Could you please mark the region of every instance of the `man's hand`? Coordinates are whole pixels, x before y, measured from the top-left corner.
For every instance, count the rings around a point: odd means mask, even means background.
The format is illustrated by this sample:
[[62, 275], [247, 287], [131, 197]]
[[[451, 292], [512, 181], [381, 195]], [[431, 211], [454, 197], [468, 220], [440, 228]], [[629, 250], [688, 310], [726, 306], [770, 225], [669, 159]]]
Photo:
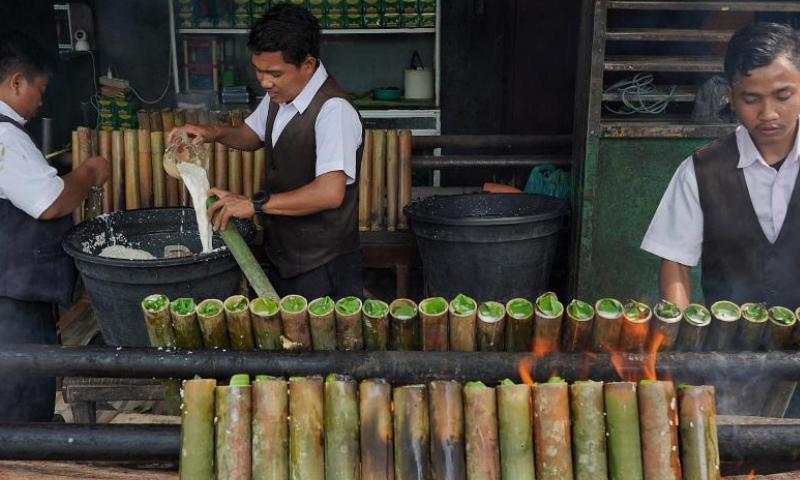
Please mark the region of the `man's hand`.
[[88, 158], [81, 166], [81, 168], [86, 168], [90, 173], [93, 186], [103, 186], [110, 178], [111, 172], [108, 160], [100, 156]]
[[211, 220], [217, 211], [219, 214], [217, 218], [213, 223], [213, 227], [215, 231], [226, 228], [231, 217], [244, 218], [251, 218], [255, 214], [253, 201], [248, 197], [217, 188], [213, 188], [208, 191], [209, 196], [214, 195], [218, 196], [218, 201], [208, 208], [208, 216]]
[[168, 144], [171, 144], [174, 138], [181, 132], [183, 132], [189, 136], [194, 144], [197, 145], [209, 142], [213, 142], [217, 140], [219, 136], [219, 130], [213, 126], [208, 126], [188, 124], [180, 127], [176, 127], [171, 130], [168, 137]]

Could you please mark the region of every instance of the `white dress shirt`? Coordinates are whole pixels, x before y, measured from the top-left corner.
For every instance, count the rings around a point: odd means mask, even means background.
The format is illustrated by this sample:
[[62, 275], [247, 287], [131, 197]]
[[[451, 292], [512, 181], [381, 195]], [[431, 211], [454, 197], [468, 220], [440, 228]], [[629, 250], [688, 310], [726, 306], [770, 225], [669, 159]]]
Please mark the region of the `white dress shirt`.
[[[316, 176], [335, 171], [344, 171], [347, 178], [346, 185], [354, 184], [356, 177], [356, 150], [361, 146], [362, 128], [358, 113], [344, 98], [331, 98], [324, 103], [315, 122], [316, 154], [317, 159], [315, 172]], [[303, 114], [316, 94], [328, 77], [326, 70], [320, 61], [318, 68], [304, 88], [291, 103], [280, 103], [273, 128], [271, 141], [274, 146], [289, 121], [297, 114]], [[245, 124], [258, 135], [261, 140], [265, 141], [266, 124], [270, 105], [269, 96], [265, 96], [255, 111], [245, 120]]]
[[[49, 165], [46, 159], [27, 134], [14, 125], [3, 121], [0, 125], [0, 199], [9, 200], [13, 205], [34, 218], [38, 218], [58, 198], [64, 187], [64, 182], [57, 174], [56, 169]], [[26, 121], [6, 103], [0, 101], [0, 113], [24, 125]]]
[[[664, 194], [641, 245], [642, 249], [665, 259], [689, 266], [698, 265], [701, 256], [703, 239], [703, 212], [700, 204], [697, 179], [691, 155], [678, 168]], [[737, 167], [743, 170], [749, 196], [760, 225], [767, 239], [773, 244], [777, 239], [784, 221], [800, 167], [798, 160], [798, 139], [778, 172], [766, 163], [744, 127], [739, 126], [736, 131], [737, 146], [740, 153]]]

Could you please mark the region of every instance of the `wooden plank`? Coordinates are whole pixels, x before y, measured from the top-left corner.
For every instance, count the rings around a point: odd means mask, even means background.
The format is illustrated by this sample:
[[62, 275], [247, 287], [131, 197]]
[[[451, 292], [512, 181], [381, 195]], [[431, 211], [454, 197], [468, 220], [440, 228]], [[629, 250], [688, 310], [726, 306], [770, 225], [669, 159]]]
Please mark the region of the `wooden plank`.
[[607, 31], [606, 39], [614, 41], [673, 41], [696, 42], [718, 42], [723, 43], [729, 41], [735, 31], [731, 30], [713, 30], [691, 29], [659, 29], [631, 28], [629, 29], [611, 29]]
[[696, 124], [687, 119], [683, 121], [670, 122], [660, 121], [603, 121], [601, 127], [601, 137], [642, 138], [704, 138], [709, 139], [718, 138], [734, 130], [737, 125], [729, 124]]
[[684, 11], [721, 11], [725, 12], [732, 11], [759, 12], [800, 12], [800, 3], [796, 2], [761, 2], [753, 1], [733, 2], [729, 1], [725, 2], [707, 1], [609, 1], [607, 9], [633, 10], [661, 10]]
[[178, 480], [178, 474], [174, 471], [163, 471], [123, 468], [119, 467], [87, 464], [80, 464], [71, 462], [27, 461], [1, 461], [0, 466], [0, 478], [19, 480], [153, 480]]
[[[696, 92], [699, 87], [686, 85], [676, 86], [673, 96], [669, 100], [676, 102], [694, 102], [696, 97]], [[669, 87], [664, 86], [660, 86], [656, 92], [643, 94], [639, 97], [644, 101], [658, 101], [668, 99], [668, 91]], [[602, 97], [604, 102], [611, 101], [621, 102], [621, 94], [618, 92], [605, 92]], [[628, 95], [628, 100], [635, 101], [639, 99], [636, 95]]]
[[661, 56], [657, 57], [649, 56], [607, 56], [604, 62], [604, 69], [607, 71], [629, 71], [634, 72], [639, 71], [662, 72], [698, 72], [719, 73], [723, 72], [723, 59], [720, 57], [695, 57]]

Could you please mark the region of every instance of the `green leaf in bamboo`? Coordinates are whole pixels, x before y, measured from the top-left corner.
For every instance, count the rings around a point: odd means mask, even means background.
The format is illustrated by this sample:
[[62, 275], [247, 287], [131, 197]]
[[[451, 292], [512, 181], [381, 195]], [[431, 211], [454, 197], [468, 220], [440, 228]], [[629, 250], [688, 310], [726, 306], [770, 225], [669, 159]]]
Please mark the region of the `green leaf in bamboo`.
[[386, 303], [379, 300], [367, 299], [364, 303], [362, 311], [362, 327], [365, 349], [371, 351], [384, 351], [389, 349], [389, 321], [388, 317], [389, 307]]
[[651, 322], [648, 334], [647, 347], [646, 351], [668, 351], [673, 349], [677, 340], [682, 314], [680, 307], [673, 303], [666, 300], [661, 300], [653, 309], [655, 320]]
[[391, 322], [390, 326], [391, 330], [390, 340], [391, 350], [408, 351], [414, 351], [419, 350], [420, 344], [420, 328], [416, 303], [408, 299], [396, 299], [390, 305], [389, 309], [391, 313]]
[[693, 386], [681, 385], [678, 390], [680, 442], [681, 460], [683, 476], [686, 480], [717, 480], [721, 479], [716, 416], [716, 400], [713, 386]]
[[393, 393], [394, 405], [394, 433], [395, 439], [394, 448], [395, 480], [426, 480], [430, 478], [429, 466], [430, 462], [429, 421], [428, 392], [424, 385], [410, 385], [395, 388]]
[[169, 304], [169, 300], [165, 295], [159, 294], [155, 294], [147, 297], [142, 301], [142, 306], [146, 327], [152, 347], [174, 348], [178, 345], [168, 308]]
[[206, 348], [226, 348], [230, 347], [222, 301], [217, 299], [206, 299], [199, 304], [197, 310], [197, 318], [203, 338], [203, 343]]
[[505, 340], [505, 309], [504, 305], [497, 302], [489, 301], [482, 303], [478, 309], [477, 334], [477, 347], [479, 351], [503, 351]]
[[287, 480], [289, 476], [288, 445], [288, 389], [287, 382], [282, 378], [258, 375], [251, 386], [252, 400], [252, 470], [254, 479]]
[[672, 382], [666, 381], [642, 381], [638, 387], [638, 401], [643, 470], [644, 478], [651, 480], [681, 480], [682, 476], [678, 450], [677, 422], [678, 424], [676, 393]]
[[676, 349], [682, 351], [698, 351], [702, 350], [709, 331], [709, 326], [711, 322], [711, 315], [707, 308], [702, 305], [693, 303], [688, 305], [684, 310], [683, 321], [681, 325], [676, 343]]
[[532, 303], [526, 299], [520, 298], [516, 298], [508, 301], [506, 305], [507, 316], [505, 330], [506, 334], [505, 343], [505, 351], [518, 352], [530, 351], [530, 348], [533, 335], [533, 314], [534, 308]]
[[458, 294], [450, 303], [451, 308], [452, 312], [458, 315], [465, 315], [469, 314], [474, 311], [477, 307], [475, 300], [467, 296], [462, 294]]
[[357, 397], [357, 385], [353, 378], [331, 374], [326, 380], [324, 388], [325, 456], [325, 478], [341, 480], [360, 480], [359, 419], [359, 407]]
[[155, 294], [147, 297], [143, 300], [143, 308], [147, 311], [154, 313], [156, 313], [166, 308], [169, 304], [169, 300], [167, 296], [162, 294]]
[[170, 303], [170, 312], [178, 346], [182, 348], [192, 349], [203, 348], [202, 334], [196, 316], [196, 306], [193, 298], [178, 298]]
[[796, 322], [796, 318], [791, 310], [780, 306], [773, 306], [768, 310], [769, 320], [762, 337], [762, 346], [766, 351], [777, 350], [784, 350], [790, 348], [792, 341], [792, 335]]
[[617, 382], [604, 384], [604, 398], [606, 413], [608, 451], [609, 475], [611, 480], [643, 480], [643, 470], [641, 454], [641, 440], [639, 426], [639, 417], [636, 384], [632, 382]]
[[449, 334], [448, 329], [448, 318], [447, 313], [449, 306], [447, 301], [441, 297], [433, 297], [422, 300], [419, 305], [420, 329], [420, 342], [422, 351], [447, 351]]
[[251, 451], [252, 425], [252, 412], [251, 389], [248, 375], [241, 374], [232, 376], [228, 386], [216, 386], [216, 413], [215, 458], [216, 480], [234, 480], [249, 479], [252, 471], [252, 455]]
[[368, 299], [364, 301], [363, 309], [366, 314], [372, 317], [379, 317], [388, 313], [388, 307], [386, 303], [378, 300]]
[[768, 312], [766, 306], [760, 303], [744, 303], [741, 307], [743, 321], [742, 321], [736, 334], [736, 342], [739, 349], [753, 351], [759, 347], [768, 319]]
[[570, 413], [568, 385], [562, 381], [557, 383], [536, 384], [533, 386], [534, 438], [536, 476], [537, 480], [552, 480], [573, 479], [570, 422]]
[[285, 310], [290, 313], [296, 313], [301, 311], [306, 308], [306, 301], [303, 297], [296, 295], [290, 295], [281, 300], [281, 307]]
[[325, 480], [325, 465], [323, 425], [323, 413], [324, 409], [323, 392], [323, 379], [318, 376], [311, 377], [293, 377], [289, 379], [290, 402], [290, 442], [290, 480]]
[[555, 293], [547, 292], [537, 298], [535, 303], [536, 309], [534, 324], [533, 342], [535, 351], [545, 353], [558, 351], [561, 337], [562, 324], [564, 309], [563, 305], [558, 299]]
[[393, 429], [391, 399], [391, 386], [383, 379], [368, 379], [362, 381], [359, 387], [360, 449], [362, 480], [390, 480], [394, 478]]
[[547, 292], [536, 298], [536, 309], [540, 315], [550, 318], [563, 314], [563, 304], [558, 299], [557, 295], [552, 292]]
[[561, 349], [566, 352], [576, 353], [580, 353], [588, 351], [591, 345], [591, 339], [595, 313], [593, 307], [589, 304], [576, 299], [573, 299], [566, 308], [566, 319], [563, 329]]
[[329, 297], [321, 297], [311, 301], [308, 306], [308, 322], [310, 327], [312, 347], [316, 351], [329, 351], [336, 350], [337, 344], [337, 327], [334, 312], [334, 301]]
[[468, 382], [463, 386], [465, 429], [467, 478], [499, 479], [501, 474], [499, 452], [499, 442], [497, 428], [497, 411], [495, 389], [486, 386], [481, 382]]
[[704, 349], [710, 351], [722, 351], [731, 350], [734, 346], [735, 340], [741, 317], [741, 311], [740, 307], [731, 301], [722, 300], [714, 303], [711, 307], [711, 313], [713, 317], [712, 323], [704, 345]]
[[502, 478], [519, 479], [535, 479], [535, 470], [533, 444], [533, 433], [532, 390], [530, 386], [522, 384], [517, 385], [506, 378], [496, 389], [501, 468]]
[[452, 351], [475, 351], [476, 347], [476, 330], [477, 304], [475, 300], [462, 294], [458, 294], [450, 303], [449, 348]]
[[181, 424], [179, 470], [179, 480], [214, 480], [214, 435], [215, 395], [216, 381], [212, 379], [197, 379], [183, 381], [183, 404], [181, 410]]
[[447, 312], [448, 306], [448, 302], [442, 297], [432, 297], [423, 300], [419, 305], [419, 310], [429, 315], [438, 315]]
[[340, 351], [359, 351], [364, 349], [364, 331], [361, 312], [362, 304], [361, 300], [356, 297], [345, 297], [336, 302], [336, 337]]
[[276, 301], [272, 299], [268, 298], [262, 298], [260, 297], [253, 300], [252, 307], [252, 312], [256, 314], [263, 315], [273, 315], [277, 313], [279, 309], [279, 307]]
[[229, 340], [231, 347], [238, 350], [245, 349], [253, 349], [255, 345], [253, 337], [253, 332], [249, 309], [249, 301], [244, 295], [235, 295], [230, 297], [224, 302], [225, 314]]
[[278, 303], [272, 299], [260, 297], [252, 300], [250, 306], [251, 318], [255, 343], [259, 349], [272, 351], [281, 350], [282, 347], [281, 343], [282, 327]]
[[188, 315], [194, 313], [196, 306], [194, 300], [191, 298], [179, 298], [171, 302], [170, 307], [171, 311], [180, 315]]
[[310, 312], [316, 315], [324, 315], [333, 312], [335, 305], [332, 299], [328, 295], [314, 300], [310, 302], [308, 307]]
[[644, 351], [648, 333], [650, 320], [652, 315], [650, 307], [642, 302], [631, 300], [624, 307], [623, 319], [618, 346], [620, 350], [627, 352], [632, 352], [636, 353]]
[[358, 297], [350, 296], [339, 299], [336, 303], [336, 310], [338, 314], [345, 315], [351, 315], [357, 313], [362, 306], [362, 302]]
[[573, 451], [575, 480], [608, 480], [607, 463], [606, 432], [603, 393], [603, 382], [579, 381], [570, 386], [571, 400], [570, 404], [573, 424], [572, 435], [572, 447]]
[[623, 304], [617, 300], [612, 298], [604, 298], [596, 302], [595, 307], [595, 322], [592, 333], [592, 350], [600, 352], [614, 352], [618, 351], [619, 338], [622, 325]]
[[461, 383], [453, 381], [435, 381], [428, 384], [430, 411], [431, 457], [432, 480], [453, 480], [466, 478], [464, 427], [464, 414]]

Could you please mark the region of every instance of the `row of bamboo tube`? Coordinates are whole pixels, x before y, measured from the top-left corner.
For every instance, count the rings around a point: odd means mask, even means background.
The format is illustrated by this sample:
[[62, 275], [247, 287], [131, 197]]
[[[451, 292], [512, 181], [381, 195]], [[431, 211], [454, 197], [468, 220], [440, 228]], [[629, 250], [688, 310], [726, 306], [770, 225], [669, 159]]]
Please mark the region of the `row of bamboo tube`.
[[380, 130], [366, 130], [358, 181], [359, 189], [359, 199], [358, 222], [360, 231], [405, 230], [409, 228], [408, 218], [402, 212], [403, 207], [411, 202], [412, 172], [411, 166], [412, 144], [412, 135], [410, 131]]
[[248, 480], [254, 478], [320, 480], [492, 479], [585, 480], [720, 480], [714, 386], [675, 387], [668, 381], [603, 383], [588, 381], [569, 384], [556, 377], [532, 386], [505, 381], [495, 388], [476, 382], [436, 381], [424, 384], [393, 387], [382, 379], [368, 379], [358, 383], [350, 377], [331, 374], [324, 380], [321, 376], [282, 378], [259, 376], [251, 383], [247, 375], [235, 375], [228, 385], [218, 385], [215, 379], [197, 379], [184, 381], [181, 433], [180, 479]]

